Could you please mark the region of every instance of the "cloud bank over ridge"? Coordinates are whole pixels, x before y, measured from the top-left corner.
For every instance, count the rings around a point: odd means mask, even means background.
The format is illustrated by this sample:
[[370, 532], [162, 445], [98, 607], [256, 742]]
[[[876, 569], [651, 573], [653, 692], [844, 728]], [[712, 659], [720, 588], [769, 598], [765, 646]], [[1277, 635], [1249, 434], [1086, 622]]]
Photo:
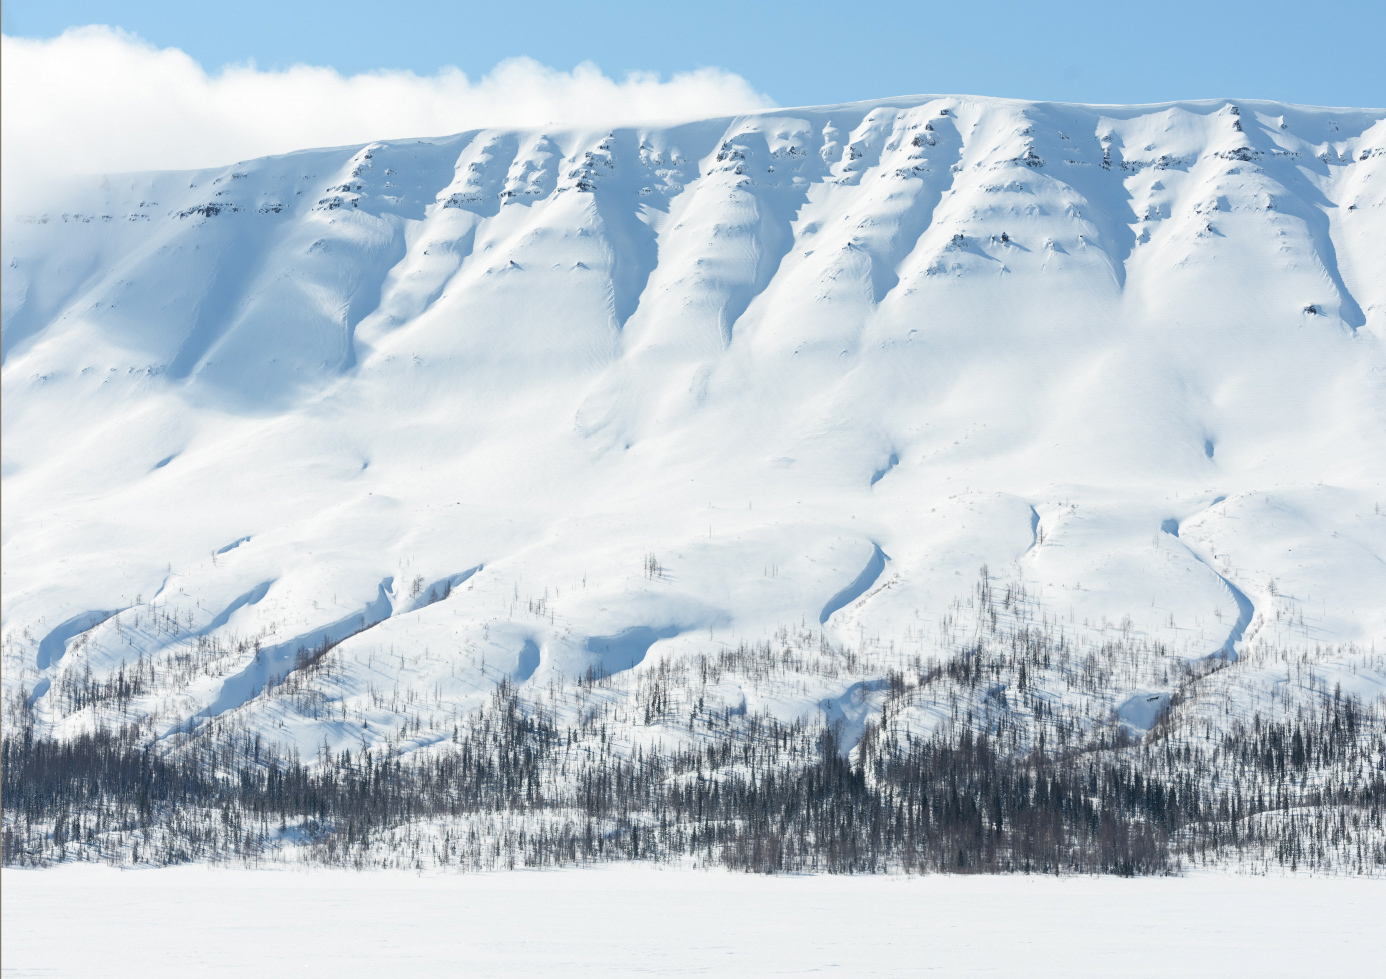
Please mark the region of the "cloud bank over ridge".
[[31, 204], [50, 185], [74, 174], [214, 166], [297, 149], [414, 136], [434, 136], [485, 126], [526, 126], [553, 123], [605, 125], [701, 117], [767, 108], [774, 103], [738, 75], [713, 67], [661, 79], [657, 73], [632, 73], [615, 80], [589, 62], [563, 72], [529, 59], [510, 59], [476, 80], [453, 67], [425, 77], [406, 71], [382, 71], [346, 76], [331, 68], [303, 65], [268, 72], [249, 64], [228, 66], [212, 73], [176, 47], [159, 49], [135, 35], [102, 25], [72, 29], [53, 39], [3, 38], [3, 179], [5, 204]]

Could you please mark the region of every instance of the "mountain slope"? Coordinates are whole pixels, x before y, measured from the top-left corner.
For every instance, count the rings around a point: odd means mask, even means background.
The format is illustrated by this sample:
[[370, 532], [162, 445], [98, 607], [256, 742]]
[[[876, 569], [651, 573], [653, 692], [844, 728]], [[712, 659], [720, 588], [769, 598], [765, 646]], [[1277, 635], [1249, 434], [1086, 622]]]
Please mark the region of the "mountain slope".
[[[948, 96], [793, 110], [649, 129], [500, 131], [291, 154], [212, 171], [109, 176], [74, 196], [65, 212], [7, 216], [4, 231], [4, 679], [9, 707], [58, 733], [137, 720], [155, 738], [229, 722], [305, 752], [363, 745], [398, 751], [439, 741], [504, 678], [538, 694], [590, 671], [619, 673], [762, 642], [862, 656], [843, 670], [741, 676], [707, 693], [727, 710], [832, 720], [861, 735], [890, 673], [919, 658], [949, 658], [998, 623], [990, 590], [1010, 587], [1002, 614], [1093, 647], [1121, 643], [1120, 668], [1084, 694], [1053, 688], [1078, 717], [1148, 730], [1168, 706], [1182, 664], [1312, 650], [1319, 673], [1302, 685], [1377, 697], [1386, 681], [1386, 515], [1386, 112], [1245, 102], [1099, 108]], [[1240, 673], [1228, 703], [1251, 703], [1290, 676], [1271, 664]], [[921, 700], [915, 724], [927, 730], [948, 713]]]

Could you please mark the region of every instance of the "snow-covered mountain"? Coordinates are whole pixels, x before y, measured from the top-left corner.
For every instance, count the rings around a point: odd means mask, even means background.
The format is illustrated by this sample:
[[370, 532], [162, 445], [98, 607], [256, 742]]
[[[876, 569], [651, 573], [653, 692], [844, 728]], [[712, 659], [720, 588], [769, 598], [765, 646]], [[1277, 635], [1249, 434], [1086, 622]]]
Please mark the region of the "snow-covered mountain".
[[[536, 694], [592, 670], [638, 678], [664, 664], [741, 648], [837, 651], [843, 669], [735, 670], [705, 694], [725, 710], [840, 721], [860, 733], [894, 669], [954, 654], [1009, 615], [1085, 648], [1131, 651], [1083, 696], [1082, 714], [1148, 730], [1169, 706], [1174, 669], [1209, 658], [1264, 663], [1225, 684], [1228, 702], [1282, 690], [1293, 654], [1314, 660], [1303, 687], [1378, 696], [1386, 678], [1386, 266], [1386, 111], [1218, 101], [1102, 108], [961, 97], [917, 97], [634, 129], [491, 131], [296, 153], [209, 171], [108, 176], [73, 194], [62, 211], [5, 215], [3, 255], [3, 666], [7, 704], [55, 733], [140, 720], [154, 737], [229, 721], [301, 751], [369, 745], [398, 751], [440, 740], [504, 678]], [[917, 723], [926, 728], [949, 712], [921, 700]]]

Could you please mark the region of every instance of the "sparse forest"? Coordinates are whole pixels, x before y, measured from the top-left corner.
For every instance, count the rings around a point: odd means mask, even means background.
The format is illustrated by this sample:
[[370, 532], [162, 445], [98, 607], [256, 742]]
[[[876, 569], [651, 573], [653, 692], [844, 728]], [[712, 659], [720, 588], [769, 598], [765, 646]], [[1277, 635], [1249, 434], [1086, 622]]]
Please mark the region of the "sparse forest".
[[[298, 758], [226, 720], [155, 740], [146, 725], [107, 726], [61, 741], [42, 735], [13, 703], [3, 743], [4, 863], [29, 865], [74, 859], [157, 865], [195, 860], [246, 862], [292, 859], [327, 865], [486, 868], [568, 865], [617, 860], [677, 861], [759, 872], [987, 872], [1161, 874], [1199, 866], [1375, 873], [1386, 872], [1386, 718], [1380, 708], [1315, 684], [1312, 657], [1261, 647], [1236, 663], [1220, 658], [1175, 665], [1177, 693], [1147, 733], [1093, 709], [1087, 698], [1134, 673], [1171, 670], [1170, 661], [1127, 635], [1095, 648], [1078, 648], [1054, 625], [1035, 617], [1021, 586], [996, 584], [984, 574], [970, 601], [952, 612], [974, 623], [951, 656], [880, 671], [871, 648], [838, 648], [809, 632], [609, 676], [597, 673], [536, 688], [501, 680], [486, 704], [440, 732], [428, 747], [405, 753], [363, 749]], [[856, 727], [830, 714], [787, 722], [719, 695], [725, 681], [796, 682], [815, 675], [878, 677], [856, 685], [867, 719]], [[1237, 673], [1280, 662], [1306, 695], [1257, 700]], [[264, 695], [301, 699], [306, 675], [331, 669], [331, 649], [314, 650], [291, 681]], [[63, 692], [76, 704], [122, 694], [107, 684]], [[139, 667], [116, 684], [147, 683]]]

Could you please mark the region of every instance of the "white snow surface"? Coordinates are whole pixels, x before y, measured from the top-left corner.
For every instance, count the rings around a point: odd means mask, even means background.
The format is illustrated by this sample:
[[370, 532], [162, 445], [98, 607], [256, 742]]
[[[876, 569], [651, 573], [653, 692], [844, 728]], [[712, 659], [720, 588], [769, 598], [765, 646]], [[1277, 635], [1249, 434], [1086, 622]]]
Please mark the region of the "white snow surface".
[[[496, 130], [295, 153], [207, 171], [115, 175], [94, 180], [59, 212], [3, 215], [3, 684], [55, 732], [118, 719], [111, 707], [60, 708], [53, 693], [67, 678], [109, 678], [143, 660], [163, 679], [128, 708], [174, 729], [232, 712], [271, 738], [303, 748], [378, 743], [400, 723], [380, 691], [429, 701], [446, 724], [506, 677], [534, 687], [596, 667], [613, 673], [801, 628], [898, 657], [948, 653], [944, 620], [987, 564], [993, 577], [1022, 581], [1050, 619], [1076, 634], [1144, 636], [1174, 658], [1331, 646], [1327, 685], [1375, 697], [1384, 677], [1358, 666], [1386, 637], [1386, 110], [1218, 101], [1102, 108], [966, 97], [915, 97], [641, 128]], [[733, 694], [744, 706], [791, 716], [869, 709], [870, 686], [761, 695], [749, 681]], [[305, 649], [332, 643], [333, 677], [310, 680], [319, 710], [268, 695]], [[1164, 690], [1143, 685], [1111, 690], [1109, 706], [1137, 730], [1153, 725]]]
[[1368, 976], [1377, 974], [1385, 951], [1386, 885], [1368, 879], [1210, 876], [1132, 880], [1115, 878], [756, 876], [620, 865], [598, 870], [439, 875], [384, 871], [255, 871], [189, 867], [135, 872], [81, 864], [41, 871], [4, 871], [4, 977], [96, 975], [137, 979], [187, 975], [326, 976], [802, 976], [836, 974], [861, 976], [1230, 977]]

